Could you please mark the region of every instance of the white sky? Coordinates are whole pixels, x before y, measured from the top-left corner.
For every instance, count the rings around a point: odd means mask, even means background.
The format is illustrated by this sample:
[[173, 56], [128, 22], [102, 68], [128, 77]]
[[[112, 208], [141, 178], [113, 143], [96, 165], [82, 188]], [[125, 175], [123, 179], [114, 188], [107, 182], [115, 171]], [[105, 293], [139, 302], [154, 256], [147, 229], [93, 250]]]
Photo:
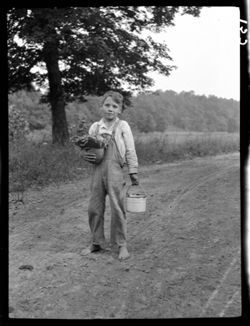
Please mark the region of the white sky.
[[153, 36], [155, 40], [160, 41], [165, 40], [170, 51], [170, 56], [174, 59], [167, 64], [177, 65], [177, 69], [173, 70], [169, 77], [167, 77], [154, 73], [148, 74], [155, 80], [155, 86], [150, 90], [173, 90], [177, 92], [186, 91], [193, 91], [199, 95], [213, 95], [225, 98], [239, 100], [240, 88], [240, 17], [239, 8], [235, 7], [202, 7], [200, 17], [194, 17], [190, 15], [177, 15], [175, 19], [175, 26], [167, 28], [165, 32]]

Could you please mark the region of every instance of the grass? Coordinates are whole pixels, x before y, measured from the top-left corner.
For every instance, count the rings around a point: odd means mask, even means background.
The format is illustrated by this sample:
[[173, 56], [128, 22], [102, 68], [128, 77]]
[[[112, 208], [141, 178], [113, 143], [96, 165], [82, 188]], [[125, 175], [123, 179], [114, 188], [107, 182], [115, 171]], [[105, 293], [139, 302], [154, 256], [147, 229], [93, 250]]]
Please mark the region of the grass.
[[[34, 142], [29, 140], [21, 141], [9, 144], [9, 192], [22, 192], [31, 187], [42, 187], [52, 183], [60, 183], [86, 177], [90, 172], [90, 164], [86, 163], [80, 156], [80, 152], [74, 145], [70, 144], [65, 147], [58, 147], [48, 142], [47, 144]], [[136, 149], [140, 165], [156, 163], [172, 162], [177, 160], [188, 159], [199, 156], [213, 155], [238, 151], [239, 147], [239, 135], [230, 133], [203, 133], [181, 132], [172, 132], [168, 133], [154, 133], [135, 135], [135, 141]]]
[[135, 140], [137, 152], [137, 154], [140, 160], [140, 163], [144, 164], [158, 162], [156, 163], [165, 162], [171, 162], [177, 160], [210, 155], [214, 155], [238, 151], [239, 149], [239, 135], [236, 134], [220, 132], [216, 133], [184, 132], [171, 132], [169, 133], [154, 133], [143, 136], [141, 135], [137, 136]]
[[21, 143], [19, 142], [9, 144], [9, 192], [23, 191], [30, 187], [35, 186], [42, 187], [51, 183], [59, 183], [72, 180], [83, 176], [86, 174], [90, 167], [80, 156], [79, 151], [71, 144], [65, 147], [59, 147], [49, 143], [47, 144], [40, 143], [40, 144], [33, 143], [29, 141], [25, 141]]

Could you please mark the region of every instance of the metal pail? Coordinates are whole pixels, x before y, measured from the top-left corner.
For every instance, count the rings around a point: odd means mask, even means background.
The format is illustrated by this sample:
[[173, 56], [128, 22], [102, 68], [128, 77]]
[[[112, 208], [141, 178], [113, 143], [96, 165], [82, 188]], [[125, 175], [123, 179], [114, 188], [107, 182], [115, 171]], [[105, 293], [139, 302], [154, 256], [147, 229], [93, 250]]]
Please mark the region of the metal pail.
[[141, 186], [130, 186], [127, 191], [126, 194], [126, 210], [131, 213], [141, 213], [146, 211], [146, 202], [147, 196], [145, 192]]

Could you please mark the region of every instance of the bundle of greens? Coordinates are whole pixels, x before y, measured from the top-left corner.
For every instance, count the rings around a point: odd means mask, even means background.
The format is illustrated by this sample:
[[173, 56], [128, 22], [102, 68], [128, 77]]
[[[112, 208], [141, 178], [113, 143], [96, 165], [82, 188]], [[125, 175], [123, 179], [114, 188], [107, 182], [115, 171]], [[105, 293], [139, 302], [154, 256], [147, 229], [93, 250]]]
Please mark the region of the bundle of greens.
[[89, 127], [86, 122], [84, 118], [83, 118], [80, 123], [77, 129], [76, 133], [77, 134], [72, 137], [71, 136], [71, 140], [74, 144], [82, 149], [89, 149], [93, 148], [98, 149], [107, 147], [111, 138], [111, 134], [106, 134], [98, 135], [100, 134], [90, 136], [88, 133]]
[[104, 148], [106, 144], [100, 137], [87, 135], [82, 135], [84, 136], [76, 136], [72, 138], [72, 140], [74, 144], [82, 149], [91, 148]]

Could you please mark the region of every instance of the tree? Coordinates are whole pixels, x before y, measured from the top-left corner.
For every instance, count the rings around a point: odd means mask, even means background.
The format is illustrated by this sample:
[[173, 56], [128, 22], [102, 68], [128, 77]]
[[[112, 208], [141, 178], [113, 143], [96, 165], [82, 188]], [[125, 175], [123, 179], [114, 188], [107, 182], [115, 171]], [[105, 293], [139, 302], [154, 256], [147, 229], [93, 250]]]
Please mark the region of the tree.
[[[199, 17], [200, 7], [160, 7], [122, 6], [116, 7], [110, 6], [108, 7], [17, 8], [10, 8], [7, 13], [9, 84], [10, 92], [29, 86], [33, 81], [41, 86], [47, 81], [50, 89], [45, 99], [50, 103], [52, 115], [52, 133], [53, 143], [63, 144], [68, 141], [69, 136], [65, 111], [65, 103], [76, 99], [84, 100], [86, 95], [101, 95], [109, 89], [114, 89], [122, 92], [126, 99], [126, 103], [129, 104], [129, 97], [134, 90], [142, 90], [153, 84], [153, 80], [147, 76], [148, 72], [153, 70], [168, 76], [174, 66], [165, 64], [163, 59], [172, 60], [168, 53], [167, 45], [157, 43], [151, 38], [143, 39], [141, 35], [142, 29], [149, 29], [156, 32], [167, 26], [174, 25], [173, 21], [176, 13], [189, 14]], [[31, 69], [37, 66], [43, 67], [44, 71], [35, 71]]]

